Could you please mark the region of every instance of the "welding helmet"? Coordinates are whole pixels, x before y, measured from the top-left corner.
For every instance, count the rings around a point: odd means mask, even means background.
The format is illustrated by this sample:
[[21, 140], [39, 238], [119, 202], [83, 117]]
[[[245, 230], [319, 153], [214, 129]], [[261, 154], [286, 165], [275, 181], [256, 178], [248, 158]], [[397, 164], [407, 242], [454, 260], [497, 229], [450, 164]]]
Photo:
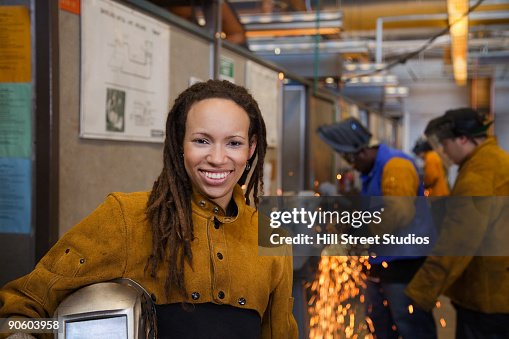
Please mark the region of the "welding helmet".
[[341, 154], [348, 154], [360, 152], [363, 148], [373, 145], [370, 142], [372, 134], [362, 125], [360, 121], [354, 118], [349, 118], [337, 123], [319, 126], [317, 132], [321, 139], [334, 149], [337, 152]]
[[431, 145], [430, 144], [426, 139], [421, 137], [422, 138], [417, 139], [413, 148], [412, 151], [414, 154], [418, 155], [423, 152], [431, 151], [432, 149]]
[[425, 130], [425, 133], [428, 139], [433, 138], [439, 141], [449, 138], [464, 136], [472, 138], [480, 137], [484, 137], [487, 135], [487, 131], [492, 122], [487, 120], [485, 116], [470, 108], [458, 108], [460, 109], [449, 110], [442, 116], [434, 119], [429, 122]]
[[62, 329], [55, 338], [61, 339], [86, 338], [103, 338], [114, 334], [116, 338], [135, 339], [157, 339], [157, 326], [155, 306], [151, 297], [143, 287], [131, 279], [117, 279], [112, 281], [98, 283], [86, 286], [76, 291], [63, 300], [57, 308], [54, 315], [62, 325]]
[[441, 142], [446, 139], [464, 136], [470, 138], [484, 137], [487, 136], [487, 131], [492, 122], [493, 121], [488, 121], [484, 115], [471, 108], [460, 108], [446, 111], [444, 115], [440, 117], [431, 120], [426, 127], [425, 132], [426, 137], [433, 149], [437, 151], [443, 159], [446, 166], [450, 165], [452, 162], [443, 151], [443, 148]]

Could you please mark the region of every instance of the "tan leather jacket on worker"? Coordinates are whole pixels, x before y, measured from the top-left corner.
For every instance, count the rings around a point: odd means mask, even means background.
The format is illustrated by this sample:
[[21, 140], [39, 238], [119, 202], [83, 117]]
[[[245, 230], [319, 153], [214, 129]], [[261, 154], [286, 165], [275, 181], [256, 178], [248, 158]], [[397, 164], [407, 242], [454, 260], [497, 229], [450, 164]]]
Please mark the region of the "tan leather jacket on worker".
[[[151, 294], [158, 304], [179, 303], [184, 299], [174, 290], [167, 299], [164, 288], [167, 273], [163, 266], [159, 268], [156, 280], [152, 278], [144, 271], [152, 246], [152, 234], [145, 215], [145, 210], [149, 192], [128, 193], [113, 193], [90, 215], [64, 235], [42, 259], [31, 273], [6, 285], [0, 292], [0, 317], [19, 316], [48, 318], [52, 316], [54, 311], [63, 298], [83, 286], [122, 277], [133, 279], [139, 283]], [[254, 310], [259, 313], [262, 323], [262, 338], [297, 338], [297, 328], [292, 313], [292, 256], [259, 256], [258, 251], [258, 212], [246, 205], [241, 188], [237, 186], [234, 192], [234, 199], [238, 208], [237, 216], [228, 218], [218, 206], [198, 194], [193, 195], [193, 218], [195, 239], [192, 243], [193, 269], [186, 262], [185, 271], [185, 286], [189, 295], [187, 302], [227, 304], [232, 306]], [[190, 297], [193, 292], [199, 292], [199, 299], [195, 301]], [[217, 258], [220, 251], [222, 259]]]
[[439, 155], [434, 151], [429, 151], [425, 153], [424, 160], [424, 177], [423, 179], [425, 188], [428, 196], [445, 196], [449, 195], [449, 188], [445, 171], [444, 167]]
[[[449, 296], [452, 302], [469, 309], [487, 313], [509, 313], [509, 256], [483, 256], [482, 247], [493, 250], [492, 246], [506, 246], [509, 239], [509, 203], [509, 155], [499, 147], [495, 139], [491, 137], [478, 146], [460, 167], [457, 179], [450, 196], [499, 196], [486, 200], [490, 203], [482, 207], [476, 206], [446, 213], [442, 226], [443, 232], [451, 232], [447, 243], [443, 243], [441, 235], [436, 247], [453, 246], [452, 241], [465, 248], [465, 252], [478, 253], [474, 256], [430, 256], [426, 261], [408, 286], [407, 293], [417, 305], [425, 309], [432, 309], [438, 296], [443, 293]], [[476, 199], [464, 199], [466, 203]], [[503, 254], [508, 251], [502, 249]]]

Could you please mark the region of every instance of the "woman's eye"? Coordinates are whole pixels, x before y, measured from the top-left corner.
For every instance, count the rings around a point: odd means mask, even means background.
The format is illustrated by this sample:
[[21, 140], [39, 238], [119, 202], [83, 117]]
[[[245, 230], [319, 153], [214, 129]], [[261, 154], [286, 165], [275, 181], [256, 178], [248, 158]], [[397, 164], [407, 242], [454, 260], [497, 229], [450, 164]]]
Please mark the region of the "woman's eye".
[[208, 144], [208, 141], [206, 139], [200, 138], [198, 139], [194, 139], [193, 142], [199, 144]]
[[237, 147], [242, 145], [242, 143], [238, 141], [230, 141], [229, 144], [230, 146]]

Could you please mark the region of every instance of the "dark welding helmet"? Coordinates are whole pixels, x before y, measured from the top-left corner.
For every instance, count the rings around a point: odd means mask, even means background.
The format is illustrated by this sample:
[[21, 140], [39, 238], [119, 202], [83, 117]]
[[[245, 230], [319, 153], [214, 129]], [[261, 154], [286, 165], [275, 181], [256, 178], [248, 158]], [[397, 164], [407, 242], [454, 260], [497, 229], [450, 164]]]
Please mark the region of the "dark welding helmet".
[[426, 127], [425, 132], [428, 141], [432, 147], [441, 157], [445, 166], [448, 167], [453, 163], [445, 153], [441, 144], [442, 141], [449, 138], [454, 138], [464, 136], [471, 138], [484, 137], [487, 135], [487, 131], [492, 122], [487, 120], [485, 116], [470, 108], [461, 108], [457, 109], [449, 110], [442, 116], [431, 120]]
[[85, 338], [106, 338], [110, 337], [126, 339], [157, 339], [157, 325], [155, 307], [152, 299], [148, 293], [141, 285], [130, 279], [118, 279], [112, 281], [93, 284], [80, 289], [70, 295], [60, 303], [54, 315], [62, 325], [62, 329], [55, 338], [62, 339]]
[[414, 146], [412, 150], [413, 153], [417, 155], [423, 152], [431, 151], [432, 150], [432, 146], [430, 144], [427, 140], [427, 139], [420, 137], [422, 138], [417, 139]]
[[361, 122], [354, 118], [349, 118], [337, 123], [319, 126], [317, 132], [321, 139], [334, 149], [337, 152], [343, 154], [356, 153], [366, 147], [371, 146], [370, 142], [372, 134], [361, 124]]
[[492, 122], [487, 120], [485, 116], [470, 108], [458, 108], [460, 109], [449, 110], [442, 116], [434, 119], [429, 122], [425, 130], [425, 133], [428, 139], [433, 138], [439, 141], [449, 138], [453, 138], [461, 136], [465, 136], [473, 138], [480, 137], [484, 137], [487, 135], [487, 131]]

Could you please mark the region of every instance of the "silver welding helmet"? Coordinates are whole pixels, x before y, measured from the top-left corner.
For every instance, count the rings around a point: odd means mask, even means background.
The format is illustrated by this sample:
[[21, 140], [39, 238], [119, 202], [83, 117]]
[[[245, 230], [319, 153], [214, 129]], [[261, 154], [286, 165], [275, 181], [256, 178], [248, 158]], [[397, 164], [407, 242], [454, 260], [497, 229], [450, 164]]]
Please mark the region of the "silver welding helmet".
[[487, 131], [492, 122], [493, 121], [488, 121], [484, 115], [471, 108], [460, 108], [446, 111], [444, 115], [431, 120], [426, 127], [424, 132], [430, 145], [442, 158], [445, 166], [450, 166], [452, 162], [443, 149], [442, 142], [446, 139], [464, 136], [471, 138], [483, 137], [487, 136]]
[[157, 328], [155, 306], [150, 296], [142, 286], [130, 279], [117, 279], [112, 281], [93, 284], [80, 289], [70, 295], [60, 303], [54, 315], [62, 325], [62, 330], [54, 337], [59, 339], [88, 338], [105, 338], [148, 339], [157, 338]]
[[362, 124], [359, 120], [351, 117], [341, 121], [341, 122], [325, 125], [318, 127], [317, 132], [321, 139], [330, 146], [337, 152], [341, 154], [354, 153], [358, 152], [364, 148], [371, 146], [370, 140], [372, 135]]

